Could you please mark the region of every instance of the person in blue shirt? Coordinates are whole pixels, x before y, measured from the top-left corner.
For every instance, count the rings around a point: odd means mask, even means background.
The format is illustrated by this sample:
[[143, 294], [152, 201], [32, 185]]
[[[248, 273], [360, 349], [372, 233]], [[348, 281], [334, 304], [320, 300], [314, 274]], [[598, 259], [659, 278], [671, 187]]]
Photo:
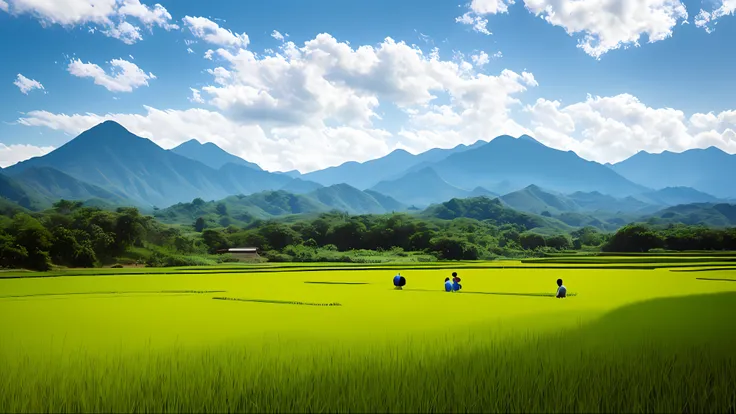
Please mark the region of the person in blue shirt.
[[401, 276], [399, 272], [393, 279], [393, 283], [395, 287], [395, 289], [400, 290], [406, 285], [406, 281], [405, 277]]
[[462, 285], [460, 283], [461, 279], [457, 276], [457, 272], [453, 272], [452, 275], [452, 287], [454, 292], [456, 292], [462, 289]]
[[447, 292], [452, 292], [453, 290], [453, 285], [449, 278], [446, 278], [445, 281], [444, 285], [446, 293]]
[[556, 295], [556, 298], [565, 298], [566, 296], [566, 288], [563, 284], [563, 283], [562, 279], [558, 279], [557, 282], [558, 287]]

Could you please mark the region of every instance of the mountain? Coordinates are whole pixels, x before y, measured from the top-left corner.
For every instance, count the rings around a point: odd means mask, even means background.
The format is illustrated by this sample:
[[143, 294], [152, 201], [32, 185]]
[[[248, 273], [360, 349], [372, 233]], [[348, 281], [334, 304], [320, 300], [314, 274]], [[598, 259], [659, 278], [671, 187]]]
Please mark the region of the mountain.
[[44, 156], [32, 158], [8, 168], [9, 174], [16, 175], [32, 167], [50, 167], [61, 171], [75, 178], [111, 191], [116, 190], [139, 205], [169, 205], [179, 201], [191, 200], [197, 197], [217, 199], [226, 197], [231, 192], [220, 183], [220, 178], [216, 170], [210, 168], [201, 163], [163, 149], [149, 140], [132, 134], [119, 124], [112, 121], [106, 121], [84, 132], [64, 145]]
[[[220, 199], [236, 194], [250, 194], [284, 187], [294, 179], [286, 175], [266, 172], [234, 156], [236, 163], [228, 162], [215, 169], [195, 160], [161, 148], [149, 140], [132, 134], [119, 124], [111, 121], [106, 121], [84, 132], [66, 144], [45, 156], [33, 158], [10, 167], [4, 172], [14, 177], [29, 169], [44, 167], [52, 168], [86, 184], [90, 184], [130, 200], [130, 204], [143, 207], [158, 206], [162, 207], [198, 198], [207, 200]], [[199, 146], [206, 161], [215, 164], [229, 160], [234, 158], [215, 146], [202, 145], [190, 142], [179, 150], [187, 150]], [[57, 199], [63, 196], [52, 191], [52, 195]]]
[[295, 178], [287, 183], [287, 184], [279, 189], [294, 194], [306, 194], [316, 190], [325, 187], [318, 183], [312, 181], [304, 180], [300, 178]]
[[471, 187], [481, 186], [495, 192], [504, 193], [509, 189], [517, 190], [535, 184], [546, 189], [563, 193], [571, 193], [577, 191], [596, 191], [615, 196], [625, 196], [644, 192], [649, 190], [624, 178], [611, 169], [595, 162], [584, 160], [571, 151], [566, 152], [547, 147], [528, 136], [523, 136], [517, 139], [510, 136], [500, 136], [479, 147], [451, 155], [431, 166], [445, 181], [456, 186]]
[[641, 194], [637, 196], [638, 199], [655, 204], [667, 206], [672, 206], [681, 204], [704, 203], [715, 203], [721, 201], [713, 196], [689, 187], [667, 187], [662, 189]]
[[629, 196], [622, 198], [617, 198], [603, 194], [597, 191], [587, 192], [578, 191], [566, 196], [576, 203], [580, 207], [582, 211], [595, 212], [600, 211], [628, 213], [645, 212], [654, 212], [662, 206], [645, 202], [633, 196]]
[[539, 229], [569, 231], [571, 227], [555, 219], [543, 217], [528, 213], [520, 212], [504, 205], [499, 198], [493, 199], [485, 197], [474, 197], [476, 198], [454, 199], [431, 206], [419, 214], [423, 217], [450, 220], [463, 217], [479, 220], [488, 220], [498, 225], [509, 224], [521, 225], [528, 230]]
[[408, 210], [407, 206], [403, 204], [395, 199], [389, 196], [370, 190], [365, 190], [364, 192], [369, 195], [373, 197], [383, 208], [387, 212], [392, 212], [403, 211]]
[[402, 149], [398, 149], [383, 157], [361, 163], [351, 161], [336, 167], [332, 167], [309, 173], [303, 177], [327, 186], [339, 183], [345, 183], [360, 189], [371, 188], [381, 181], [397, 179], [409, 172], [417, 171], [412, 168], [420, 164], [426, 166], [439, 161], [452, 154], [475, 148], [486, 143], [483, 141], [479, 141], [470, 146], [459, 145], [451, 149], [432, 149], [420, 154], [414, 155]]
[[259, 171], [263, 170], [258, 165], [247, 161], [239, 157], [233, 155], [223, 150], [215, 144], [208, 142], [203, 144], [193, 138], [170, 150], [172, 152], [190, 159], [195, 160], [216, 170], [229, 163], [246, 166]]
[[644, 218], [649, 223], [655, 225], [683, 224], [690, 225], [704, 225], [710, 227], [731, 227], [736, 226], [736, 205], [724, 203], [692, 203], [694, 204], [679, 205], [666, 208]]
[[346, 184], [337, 184], [332, 186], [318, 189], [308, 194], [308, 196], [334, 209], [345, 211], [355, 214], [381, 214], [390, 211], [383, 204], [399, 206], [401, 204], [383, 194], [381, 202], [367, 192], [362, 191]]
[[483, 197], [496, 198], [500, 196], [496, 193], [492, 192], [482, 187], [477, 187], [471, 191], [468, 195], [468, 197]]
[[16, 205], [25, 209], [36, 210], [43, 208], [46, 203], [42, 196], [31, 189], [25, 187], [15, 179], [5, 174], [7, 170], [3, 170], [0, 174], [0, 200], [5, 201], [3, 210], [13, 210], [12, 205]]
[[267, 191], [255, 194], [230, 196], [221, 200], [206, 202], [200, 199], [196, 199], [188, 203], [178, 203], [169, 207], [154, 212], [154, 216], [164, 223], [192, 225], [200, 216], [204, 219], [208, 227], [228, 226], [232, 224], [244, 226], [257, 219], [267, 219], [277, 216], [327, 211], [329, 207], [321, 204], [307, 196], [291, 194], [283, 191]]
[[453, 198], [464, 198], [469, 196], [471, 192], [456, 187], [448, 183], [439, 176], [434, 169], [428, 167], [421, 170], [409, 173], [398, 179], [391, 181], [381, 181], [370, 190], [395, 198], [403, 203], [418, 206], [425, 207], [435, 203], [447, 201]]
[[543, 212], [547, 212], [551, 214], [563, 212], [574, 212], [582, 209], [574, 201], [563, 195], [547, 192], [535, 185], [531, 185], [523, 189], [505, 195], [501, 197], [502, 201], [509, 206], [517, 210], [531, 213], [540, 214]]
[[30, 189], [36, 194], [47, 200], [49, 205], [60, 199], [71, 200], [83, 200], [97, 199], [102, 200], [112, 205], [122, 206], [131, 204], [124, 195], [106, 190], [98, 186], [86, 183], [76, 179], [69, 175], [55, 169], [48, 167], [33, 167], [22, 170], [13, 178], [26, 188]]
[[252, 194], [267, 191], [279, 190], [295, 179], [285, 175], [272, 173], [260, 170], [256, 170], [247, 166], [229, 163], [222, 166], [216, 173], [219, 182], [227, 191], [229, 195], [238, 194]]
[[246, 225], [254, 220], [291, 215], [324, 212], [335, 210], [347, 211], [352, 214], [383, 213], [395, 211], [404, 211], [406, 207], [387, 196], [361, 191], [343, 184], [320, 188], [308, 194], [293, 194], [282, 190], [276, 191], [265, 191], [254, 194], [230, 196], [218, 201], [207, 201], [196, 199], [188, 203], [178, 203], [167, 208], [156, 211], [153, 216], [166, 223], [192, 225], [198, 217], [203, 217], [209, 227], [236, 225]]
[[283, 172], [275, 172], [276, 174], [280, 174], [288, 176], [292, 178], [299, 178], [303, 175], [297, 170], [289, 170], [291, 171]]
[[736, 155], [730, 155], [715, 147], [710, 147], [706, 149], [693, 149], [678, 153], [666, 151], [656, 154], [642, 151], [627, 159], [609, 167], [614, 171], [630, 180], [654, 189], [662, 189], [668, 187], [689, 187], [722, 198], [736, 198], [736, 188], [733, 184], [733, 179], [736, 175]]

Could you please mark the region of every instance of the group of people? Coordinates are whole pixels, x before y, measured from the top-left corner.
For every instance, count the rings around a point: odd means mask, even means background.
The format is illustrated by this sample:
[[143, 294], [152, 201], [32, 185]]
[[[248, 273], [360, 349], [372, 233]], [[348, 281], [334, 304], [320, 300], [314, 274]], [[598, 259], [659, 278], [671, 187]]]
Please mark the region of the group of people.
[[[462, 285], [460, 283], [461, 280], [456, 271], [452, 273], [452, 278], [446, 278], [444, 282], [444, 288], [446, 292], [458, 292], [462, 289]], [[393, 283], [396, 290], [402, 290], [406, 283], [406, 278], [398, 273], [395, 277], [394, 275]], [[562, 279], [557, 279], [557, 283], [558, 287], [556, 294], [556, 298], [565, 298], [567, 292], [566, 288], [563, 284]]]

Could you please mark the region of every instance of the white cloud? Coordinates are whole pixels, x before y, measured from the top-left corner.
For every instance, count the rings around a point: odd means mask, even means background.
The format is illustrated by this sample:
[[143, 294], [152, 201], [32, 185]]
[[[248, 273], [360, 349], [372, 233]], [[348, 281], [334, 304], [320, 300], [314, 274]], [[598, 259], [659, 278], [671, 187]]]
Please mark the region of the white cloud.
[[204, 58], [208, 60], [212, 60], [213, 59], [214, 51], [210, 49], [211, 50], [207, 50], [204, 55]]
[[[597, 59], [607, 52], [623, 47], [638, 46], [642, 36], [646, 35], [650, 43], [663, 40], [671, 36], [674, 28], [678, 23], [687, 21], [688, 15], [687, 10], [680, 0], [523, 0], [526, 8], [530, 13], [543, 18], [552, 25], [562, 27], [571, 36], [578, 34], [583, 36], [578, 42], [578, 47]], [[474, 0], [465, 14], [457, 18], [457, 22], [474, 26], [474, 30], [489, 35], [486, 16], [509, 12], [508, 6], [515, 3], [511, 0]], [[730, 3], [735, 0], [722, 0]], [[734, 6], [729, 6], [733, 12]]]
[[[388, 38], [379, 44], [354, 47], [327, 34], [321, 34], [299, 46], [287, 41], [272, 55], [257, 55], [245, 49], [229, 50], [222, 48], [215, 51], [223, 64], [208, 70], [212, 77], [212, 84], [191, 90], [190, 102], [210, 104], [220, 112], [197, 109], [178, 111], [148, 108], [145, 115], [122, 114], [102, 115], [68, 115], [36, 111], [24, 116], [19, 122], [25, 125], [42, 125], [72, 133], [78, 133], [105, 119], [116, 119], [135, 132], [153, 139], [162, 146], [171, 147], [192, 137], [211, 140], [226, 149], [271, 169], [308, 171], [352, 160], [362, 161], [382, 156], [397, 148], [406, 148], [415, 152], [434, 147], [451, 147], [504, 133], [527, 131], [510, 118], [512, 107], [521, 107], [516, 95], [537, 84], [532, 74], [503, 71], [495, 76], [475, 73], [472, 66], [461, 59], [441, 60], [438, 49], [427, 55], [418, 48]], [[378, 109], [383, 105], [399, 106], [408, 118], [408, 122], [393, 133], [373, 125], [384, 111]], [[440, 96], [449, 98], [449, 102], [437, 103]]]
[[189, 48], [187, 48], [188, 55], [189, 54], [193, 54], [195, 53], [193, 49]]
[[206, 102], [202, 99], [201, 94], [201, 93], [198, 89], [192, 88], [190, 88], [190, 89], [192, 93], [192, 97], [188, 100], [191, 102], [200, 104]]
[[559, 102], [538, 99], [536, 103], [526, 106], [532, 117], [533, 135], [545, 144], [559, 149], [570, 150], [587, 159], [602, 162], [618, 162], [642, 150], [656, 153], [666, 150], [679, 152], [692, 148], [703, 148], [714, 146], [731, 153], [736, 152], [736, 111], [726, 111], [716, 115], [696, 113], [688, 118], [682, 111], [670, 108], [650, 108], [632, 95], [623, 94], [610, 97], [598, 97], [588, 96], [585, 101], [564, 106]]
[[163, 148], [170, 149], [194, 137], [202, 142], [212, 142], [229, 152], [247, 159], [256, 161], [264, 168], [271, 170], [287, 170], [298, 168], [307, 171], [330, 165], [340, 164], [348, 158], [363, 161], [374, 158], [376, 154], [382, 155], [391, 151], [386, 142], [388, 133], [380, 130], [362, 130], [346, 127], [325, 127], [317, 129], [302, 127], [272, 130], [268, 135], [257, 125], [244, 125], [233, 121], [216, 112], [199, 109], [190, 109], [185, 111], [167, 110], [163, 111], [147, 106], [145, 115], [131, 114], [109, 114], [105, 115], [87, 114], [64, 115], [40, 111], [30, 112], [18, 121], [21, 125], [42, 126], [76, 135], [106, 120], [115, 120], [137, 135], [151, 139]]
[[475, 54], [471, 56], [472, 61], [474, 66], [478, 67], [482, 67], [487, 64], [490, 60], [488, 54], [483, 51], [481, 51], [477, 54]]
[[[524, 91], [523, 85], [534, 85], [532, 74], [518, 75], [509, 71], [498, 77], [493, 77], [472, 73], [472, 65], [466, 62], [441, 61], [436, 53], [427, 56], [418, 48], [387, 38], [376, 47], [366, 46], [355, 48], [326, 34], [321, 34], [298, 48], [293, 42], [284, 43], [277, 54], [260, 57], [244, 48], [234, 53], [223, 49], [216, 51], [228, 66], [210, 70], [215, 84], [201, 88], [209, 97], [209, 103], [242, 122], [256, 122], [282, 125], [336, 123], [359, 127], [369, 127], [378, 116], [376, 110], [381, 102], [390, 102], [401, 107], [419, 106], [431, 111], [428, 106], [436, 97], [435, 93], [449, 93], [456, 109], [465, 109], [472, 101], [490, 111], [489, 118], [498, 113], [505, 113], [509, 94]], [[490, 86], [498, 80], [522, 87], [499, 85]]]
[[14, 83], [19, 89], [22, 93], [27, 95], [29, 91], [35, 89], [46, 90], [41, 83], [35, 80], [27, 78], [21, 74], [17, 74], [17, 77]]
[[146, 73], [133, 63], [122, 59], [114, 59], [110, 61], [111, 69], [111, 74], [107, 74], [104, 69], [97, 65], [92, 63], [84, 63], [79, 59], [75, 59], [70, 62], [67, 69], [72, 75], [79, 77], [89, 77], [94, 79], [94, 83], [104, 87], [110, 91], [115, 92], [130, 92], [141, 86], [148, 86], [148, 80], [157, 78], [151, 73]]
[[288, 34], [284, 35], [286, 36], [282, 35], [279, 31], [276, 30], [273, 30], [272, 34], [271, 32], [271, 37], [282, 42], [285, 40], [285, 36], [287, 37], [288, 37]]
[[99, 31], [109, 37], [117, 38], [127, 44], [132, 44], [142, 39], [141, 28], [132, 24], [129, 19], [151, 30], [155, 25], [166, 30], [179, 29], [178, 25], [171, 23], [171, 16], [165, 8], [157, 4], [151, 8], [137, 0], [1, 0], [0, 9], [14, 15], [29, 15], [39, 20], [44, 26], [59, 25], [66, 27], [89, 25], [88, 31], [92, 33]]
[[196, 17], [186, 16], [182, 19], [186, 27], [187, 26], [193, 35], [207, 42], [218, 46], [234, 48], [244, 48], [248, 46], [249, 42], [249, 38], [246, 33], [238, 34], [234, 33], [230, 30], [222, 28], [215, 22], [209, 19], [202, 17]]
[[54, 147], [50, 146], [41, 147], [23, 144], [16, 144], [6, 145], [0, 142], [0, 167], [4, 168], [33, 157], [42, 156], [54, 150]]
[[715, 30], [714, 27], [717, 23], [717, 20], [728, 15], [734, 15], [736, 12], [736, 0], [719, 0], [721, 3], [710, 12], [701, 9], [695, 19], [695, 25], [706, 30], [707, 33], [711, 33]]
[[487, 35], [493, 34], [487, 29], [488, 20], [487, 19], [469, 12], [468, 12], [455, 19], [456, 22], [464, 24], [473, 26], [473, 30], [480, 33]]
[[455, 19], [456, 22], [473, 26], [473, 30], [480, 33], [489, 35], [493, 34], [487, 29], [488, 20], [483, 16], [508, 13], [508, 6], [515, 4], [515, 0], [472, 0], [469, 6], [470, 10], [461, 16]]
[[500, 51], [499, 51], [495, 53], [491, 56], [495, 59], [502, 58], [503, 56], [502, 52]]

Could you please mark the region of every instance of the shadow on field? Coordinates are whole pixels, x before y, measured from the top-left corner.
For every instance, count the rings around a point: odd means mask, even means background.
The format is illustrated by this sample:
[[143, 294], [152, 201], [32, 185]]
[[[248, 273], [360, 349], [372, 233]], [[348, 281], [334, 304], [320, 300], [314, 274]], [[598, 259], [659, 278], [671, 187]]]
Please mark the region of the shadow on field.
[[736, 279], [718, 278], [696, 278], [696, 280], [713, 281], [719, 281], [736, 282]]
[[[468, 294], [491, 295], [514, 296], [544, 297], [548, 297], [555, 298], [556, 295], [552, 293], [525, 293], [503, 292], [491, 292], [469, 291], [459, 291], [452, 294]], [[402, 291], [428, 292], [441, 293], [450, 293], [440, 289], [436, 290], [426, 289], [406, 288]], [[571, 297], [577, 296], [577, 293], [570, 293], [566, 296]]]
[[685, 269], [671, 269], [668, 271], [675, 272], [698, 272], [719, 271], [736, 271], [736, 267], [730, 267], [712, 268], [707, 268]]
[[262, 303], [277, 304], [296, 305], [309, 306], [342, 306], [342, 304], [336, 302], [328, 303], [315, 303], [311, 302], [289, 301], [276, 300], [256, 299], [237, 298], [227, 297], [212, 297], [213, 300], [233, 301], [248, 302]]
[[84, 295], [121, 295], [144, 294], [198, 294], [221, 293], [228, 292], [224, 290], [161, 290], [159, 291], [102, 291], [80, 292], [48, 293], [42, 293], [19, 295], [4, 295], [0, 296], [0, 299], [12, 299], [25, 298], [44, 297], [71, 296]]
[[343, 282], [321, 281], [306, 281], [303, 283], [308, 284], [316, 284], [337, 285], [366, 285], [370, 283], [366, 282]]

